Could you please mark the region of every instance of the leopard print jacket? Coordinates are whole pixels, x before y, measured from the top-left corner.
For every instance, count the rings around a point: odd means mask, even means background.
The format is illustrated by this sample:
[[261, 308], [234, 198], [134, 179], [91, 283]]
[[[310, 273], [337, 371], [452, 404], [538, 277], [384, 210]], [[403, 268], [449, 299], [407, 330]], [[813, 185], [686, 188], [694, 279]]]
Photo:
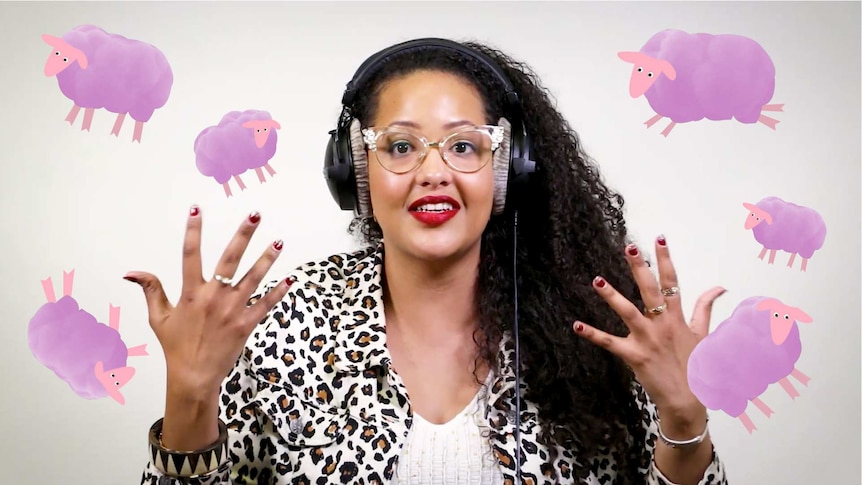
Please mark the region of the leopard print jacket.
[[[302, 265], [292, 275], [298, 278], [280, 304], [276, 305], [251, 335], [244, 350], [221, 389], [220, 419], [227, 425], [230, 461], [207, 475], [188, 479], [165, 476], [149, 460], [140, 483], [156, 485], [265, 484], [387, 484], [396, 472], [401, 446], [411, 429], [412, 415], [404, 384], [391, 368], [385, 339], [381, 281], [382, 245]], [[616, 482], [616, 450], [587, 460], [572, 449], [547, 449], [535, 440], [539, 430], [536, 404], [523, 399], [522, 410], [522, 484], [607, 484]], [[498, 357], [502, 368], [488, 391], [484, 425], [490, 428], [491, 445], [507, 485], [515, 484], [514, 397], [513, 347], [508, 336], [501, 342]], [[650, 456], [657, 440], [655, 408], [642, 390], [637, 390], [638, 403], [647, 409], [645, 453]], [[721, 462], [713, 449], [713, 460], [698, 485], [727, 485]], [[672, 485], [648, 458], [649, 466], [642, 470], [644, 483], [650, 485]], [[254, 302], [278, 283], [274, 281], [264, 285], [250, 302]]]

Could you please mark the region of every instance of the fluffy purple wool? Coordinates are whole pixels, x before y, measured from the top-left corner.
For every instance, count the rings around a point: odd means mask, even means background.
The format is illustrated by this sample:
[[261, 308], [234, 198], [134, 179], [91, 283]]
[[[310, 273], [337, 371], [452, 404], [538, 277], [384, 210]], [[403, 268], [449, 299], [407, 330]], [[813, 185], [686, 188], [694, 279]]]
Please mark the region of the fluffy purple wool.
[[142, 122], [148, 122], [155, 110], [165, 105], [169, 97], [173, 81], [173, 75], [169, 63], [161, 51], [152, 45], [115, 34], [110, 34], [98, 27], [90, 25], [81, 25], [62, 36], [63, 40], [82, 51], [87, 56], [88, 68], [83, 70], [76, 62], [56, 75], [61, 92], [78, 106], [85, 108], [104, 109], [117, 114], [128, 113], [132, 119]]
[[775, 82], [775, 67], [768, 54], [757, 42], [744, 36], [729, 34], [714, 35], [705, 33], [691, 34], [678, 30], [667, 30], [654, 34], [639, 51], [647, 55], [670, 62], [676, 73], [676, 79], [672, 81], [663, 75], [659, 76], [651, 87], [644, 94], [653, 110], [677, 123], [696, 121], [706, 118], [712, 120], [729, 120], [734, 118], [743, 123], [754, 123], [758, 121], [763, 107], [773, 98]]
[[777, 197], [767, 197], [759, 201], [756, 205], [769, 213], [772, 218], [772, 225], [763, 221], [752, 229], [755, 239], [769, 250], [781, 250], [791, 253], [795, 253], [804, 258], [811, 258], [816, 250], [820, 249], [825, 241], [826, 231], [825, 223], [819, 213], [812, 209], [787, 202]]
[[79, 308], [78, 303], [70, 296], [65, 296], [55, 302], [50, 302], [41, 306], [31, 319], [28, 328], [28, 340], [31, 351], [40, 362], [69, 384], [73, 391], [80, 396], [87, 399], [95, 399], [105, 397], [107, 393], [97, 378], [94, 370], [96, 362], [102, 361], [105, 370], [126, 367], [128, 351], [118, 332], [107, 325], [98, 322], [94, 316]]
[[277, 132], [272, 129], [264, 146], [259, 149], [255, 144], [253, 129], [241, 127], [244, 122], [252, 120], [271, 120], [270, 112], [259, 110], [247, 110], [242, 112], [234, 111], [225, 114], [218, 125], [205, 128], [195, 139], [194, 146], [197, 168], [202, 175], [214, 177], [218, 183], [225, 183], [234, 175], [239, 175], [250, 169], [262, 167], [275, 155], [277, 144]]
[[745, 299], [737, 306], [729, 318], [725, 320], [694, 349], [688, 361], [688, 379], [691, 390], [706, 408], [725, 411], [730, 416], [737, 417], [745, 411], [748, 402], [762, 394], [768, 386], [789, 375], [801, 354], [801, 343], [797, 322], [793, 324], [786, 340], [780, 346], [772, 342], [769, 310], [756, 311], [756, 305], [767, 297], [757, 296]]

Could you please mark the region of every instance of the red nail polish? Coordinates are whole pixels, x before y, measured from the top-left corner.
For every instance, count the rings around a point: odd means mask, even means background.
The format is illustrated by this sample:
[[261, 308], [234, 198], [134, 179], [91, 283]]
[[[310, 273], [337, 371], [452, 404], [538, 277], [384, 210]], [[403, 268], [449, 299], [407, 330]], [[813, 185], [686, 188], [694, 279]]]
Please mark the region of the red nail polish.
[[577, 323], [575, 328], [577, 332], [582, 332], [584, 329], [584, 325], [581, 323]]
[[282, 240], [278, 240], [273, 243], [273, 247], [276, 251], [280, 251], [282, 249], [283, 245], [283, 241]]
[[260, 216], [259, 212], [255, 211], [256, 212], [252, 212], [249, 216], [249, 220], [252, 224], [256, 224], [260, 221]]
[[637, 256], [638, 254], [638, 250], [636, 246], [633, 245], [628, 248], [628, 253], [632, 256]]
[[604, 287], [606, 283], [604, 279], [600, 277], [596, 277], [594, 281], [596, 286], [600, 288], [602, 288]]
[[288, 277], [283, 281], [285, 285], [286, 286], [289, 288], [296, 280], [294, 277]]
[[199, 207], [197, 205], [193, 205], [190, 209], [189, 215], [193, 217], [199, 215], [200, 211]]
[[666, 240], [664, 236], [663, 235], [659, 235], [657, 239], [658, 244], [662, 246], [666, 246]]
[[123, 279], [135, 283], [139, 283], [139, 281], [135, 278], [131, 276], [124, 276]]

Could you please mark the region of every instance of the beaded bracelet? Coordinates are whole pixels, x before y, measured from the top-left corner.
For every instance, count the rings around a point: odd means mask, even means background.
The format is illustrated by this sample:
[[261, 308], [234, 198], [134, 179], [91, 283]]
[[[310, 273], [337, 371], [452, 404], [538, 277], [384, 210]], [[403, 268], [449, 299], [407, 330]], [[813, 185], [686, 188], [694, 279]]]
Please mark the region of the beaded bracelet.
[[209, 447], [193, 451], [181, 451], [169, 449], [163, 446], [161, 439], [163, 418], [159, 418], [150, 429], [149, 434], [150, 449], [152, 462], [159, 471], [168, 476], [188, 478], [206, 474], [218, 469], [223, 464], [230, 461], [228, 453], [228, 434], [226, 425], [219, 419], [219, 436], [216, 442]]
[[660, 438], [664, 443], [673, 448], [678, 448], [687, 447], [699, 444], [704, 440], [708, 432], [708, 425], [709, 417], [707, 416], [705, 428], [700, 435], [690, 439], [682, 441], [670, 439], [662, 431], [660, 419], [657, 419], [658, 434]]

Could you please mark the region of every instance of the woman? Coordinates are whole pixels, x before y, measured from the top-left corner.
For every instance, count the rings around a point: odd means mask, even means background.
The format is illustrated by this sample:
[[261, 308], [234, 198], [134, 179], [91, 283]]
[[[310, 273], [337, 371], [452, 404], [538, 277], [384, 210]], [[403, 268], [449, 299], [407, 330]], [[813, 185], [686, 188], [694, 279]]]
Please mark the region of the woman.
[[[152, 327], [163, 347], [167, 363], [166, 413], [150, 430], [151, 455], [141, 483], [383, 483], [416, 484], [589, 483], [712, 484], [727, 483], [707, 432], [707, 413], [686, 385], [686, 358], [708, 330], [711, 302], [724, 291], [718, 287], [701, 296], [690, 327], [682, 316], [677, 280], [663, 237], [655, 243], [660, 282], [654, 278], [641, 250], [628, 243], [620, 196], [608, 189], [532, 72], [499, 51], [478, 43], [463, 44], [493, 59], [518, 95], [537, 170], [518, 194], [506, 196], [510, 149], [518, 128], [504, 102], [505, 80], [476, 54], [445, 46], [408, 49], [380, 58], [359, 86], [351, 83], [350, 128], [358, 216], [351, 227], [367, 248], [307, 264], [254, 292], [283, 248], [278, 240], [241, 279], [233, 274], [261, 218], [256, 212], [243, 222], [208, 281], [203, 279], [200, 257], [201, 210], [191, 209], [184, 245], [182, 293], [176, 306], [170, 304], [156, 276], [136, 271], [126, 277], [144, 287]], [[512, 326], [516, 302], [519, 328], [514, 340]], [[518, 299], [513, 301], [515, 270], [518, 274]]]

